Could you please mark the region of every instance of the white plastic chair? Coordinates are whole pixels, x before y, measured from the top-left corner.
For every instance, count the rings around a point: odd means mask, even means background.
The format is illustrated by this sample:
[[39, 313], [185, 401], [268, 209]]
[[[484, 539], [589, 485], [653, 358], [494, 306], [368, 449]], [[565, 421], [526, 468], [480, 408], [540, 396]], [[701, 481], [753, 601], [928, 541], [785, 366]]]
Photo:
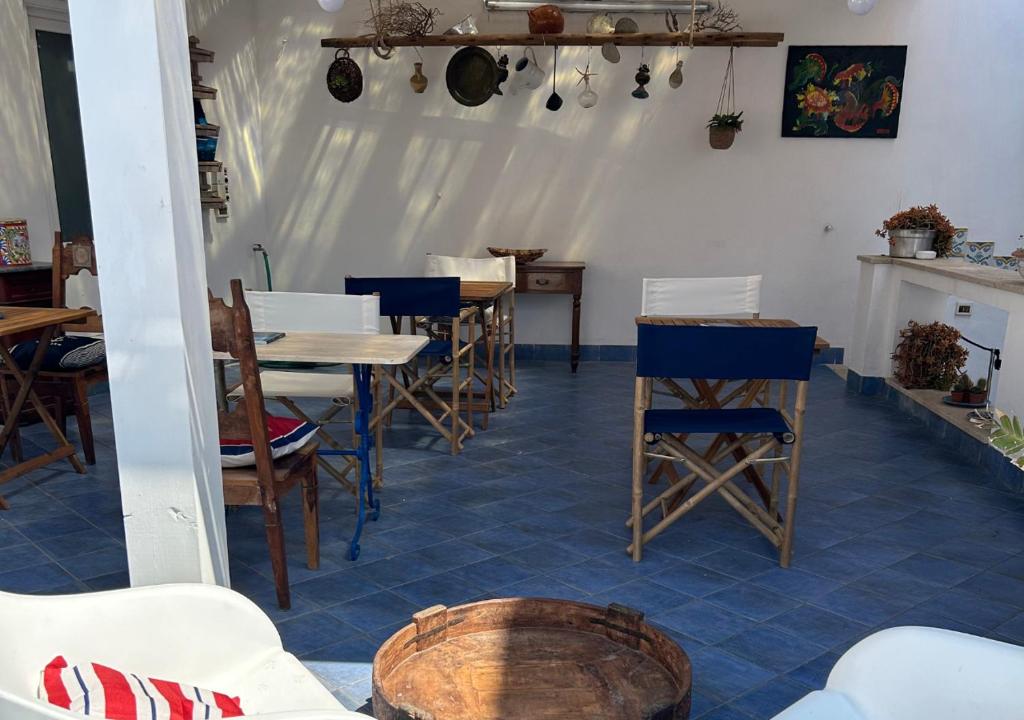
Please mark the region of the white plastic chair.
[[347, 711], [295, 657], [284, 650], [276, 627], [256, 605], [237, 593], [217, 586], [193, 584], [156, 586], [65, 596], [34, 596], [0, 593], [0, 637], [4, 637], [0, 661], [0, 718], [7, 720], [68, 720], [83, 717], [37, 699], [40, 671], [57, 655], [84, 662], [98, 662], [117, 669], [159, 679], [187, 683], [239, 697], [246, 715], [264, 720], [366, 720], [366, 716]]
[[1024, 648], [962, 633], [928, 627], [899, 627], [878, 632], [859, 642], [838, 660], [829, 677], [824, 690], [812, 692], [774, 718], [774, 720], [1017, 720], [1024, 717], [1024, 703], [1020, 696], [1020, 685], [1024, 675]]
[[762, 275], [740, 277], [700, 278], [644, 278], [643, 283], [642, 316], [681, 316], [702, 317], [725, 316], [746, 316], [759, 317]]
[[[457, 277], [466, 281], [490, 281], [516, 283], [516, 265], [514, 257], [472, 258], [427, 254], [425, 273], [426, 277]], [[504, 407], [511, 396], [515, 394], [515, 301], [513, 290], [503, 298], [501, 312], [496, 329], [499, 349], [498, 364], [499, 387], [498, 400], [500, 406]], [[489, 332], [493, 314], [493, 308], [486, 308], [482, 324], [485, 332]], [[507, 378], [505, 371], [508, 367]]]
[[[296, 332], [366, 334], [380, 334], [379, 297], [367, 296], [247, 290], [245, 296], [250, 309], [253, 332]], [[354, 411], [355, 394], [352, 375], [345, 373], [263, 369], [260, 374], [264, 395], [281, 403], [296, 417], [321, 426], [318, 435], [323, 442], [335, 450], [345, 449], [324, 428], [342, 408], [348, 407]], [[310, 418], [296, 405], [295, 398], [319, 398], [331, 400], [333, 405], [316, 420]], [[319, 466], [348, 487], [347, 474], [354, 466], [354, 460], [348, 459], [341, 471], [320, 456]], [[382, 483], [382, 439], [378, 422], [376, 441], [377, 462], [374, 482], [377, 487]], [[230, 393], [232, 398], [241, 397], [241, 387]]]

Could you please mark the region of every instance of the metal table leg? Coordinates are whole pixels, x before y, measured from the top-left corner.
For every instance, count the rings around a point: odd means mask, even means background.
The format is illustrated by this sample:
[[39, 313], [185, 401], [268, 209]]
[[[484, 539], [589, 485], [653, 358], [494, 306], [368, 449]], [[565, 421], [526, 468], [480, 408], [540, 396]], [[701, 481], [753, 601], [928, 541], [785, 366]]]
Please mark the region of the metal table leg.
[[[366, 517], [375, 522], [380, 516], [380, 500], [374, 497], [372, 474], [370, 467], [371, 452], [374, 442], [374, 435], [369, 427], [373, 406], [373, 394], [371, 388], [372, 365], [353, 365], [354, 379], [359, 402], [356, 417], [357, 431], [360, 437], [359, 447], [356, 451], [359, 467], [359, 476], [357, 500], [357, 524], [351, 541], [349, 554], [350, 560], [357, 560], [361, 549], [359, 542]], [[370, 508], [369, 514], [366, 507]]]

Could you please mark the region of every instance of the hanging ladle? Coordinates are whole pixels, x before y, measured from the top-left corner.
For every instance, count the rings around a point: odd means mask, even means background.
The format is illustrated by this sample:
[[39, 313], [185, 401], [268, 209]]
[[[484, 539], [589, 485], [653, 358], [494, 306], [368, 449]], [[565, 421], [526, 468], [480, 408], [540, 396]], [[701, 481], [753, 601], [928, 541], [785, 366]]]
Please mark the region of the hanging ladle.
[[552, 87], [553, 91], [546, 103], [546, 108], [551, 112], [557, 111], [563, 106], [563, 100], [558, 94], [556, 89], [557, 61], [558, 47], [554, 46], [554, 59], [552, 77]]

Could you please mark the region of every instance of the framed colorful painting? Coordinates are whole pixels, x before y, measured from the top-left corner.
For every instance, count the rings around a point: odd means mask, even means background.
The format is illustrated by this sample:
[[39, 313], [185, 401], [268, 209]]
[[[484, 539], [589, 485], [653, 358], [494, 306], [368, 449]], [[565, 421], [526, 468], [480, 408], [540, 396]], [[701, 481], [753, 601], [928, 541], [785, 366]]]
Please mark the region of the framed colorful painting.
[[786, 83], [782, 123], [782, 137], [853, 138], [895, 139], [898, 134], [907, 51], [907, 46], [790, 46], [786, 71]]

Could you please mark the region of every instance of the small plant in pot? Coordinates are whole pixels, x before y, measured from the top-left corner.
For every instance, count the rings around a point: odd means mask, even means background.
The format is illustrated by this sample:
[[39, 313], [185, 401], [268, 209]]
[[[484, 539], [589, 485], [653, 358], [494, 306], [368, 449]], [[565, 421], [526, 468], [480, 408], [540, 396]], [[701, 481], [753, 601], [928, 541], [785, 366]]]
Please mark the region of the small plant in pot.
[[974, 404], [984, 404], [987, 399], [987, 381], [983, 378], [979, 378], [970, 389], [967, 402]]
[[733, 113], [715, 114], [707, 125], [709, 132], [709, 141], [712, 148], [722, 150], [730, 148], [734, 142], [736, 134], [742, 130], [743, 121], [741, 112], [737, 114]]
[[970, 378], [967, 374], [962, 374], [957, 379], [950, 392], [951, 400], [956, 403], [970, 403], [969, 397], [973, 384]]
[[723, 150], [730, 148], [733, 144], [737, 133], [741, 131], [743, 126], [742, 111], [736, 112], [735, 103], [734, 48], [730, 48], [730, 54], [724, 78], [719, 101], [714, 115], [707, 125], [709, 132], [709, 141], [712, 149]]
[[947, 257], [952, 249], [952, 240], [957, 231], [945, 215], [941, 213], [935, 204], [927, 206], [917, 206], [899, 212], [884, 222], [882, 228], [876, 230], [876, 235], [888, 239], [890, 248], [890, 257], [913, 258], [917, 251], [934, 249], [938, 257]]

